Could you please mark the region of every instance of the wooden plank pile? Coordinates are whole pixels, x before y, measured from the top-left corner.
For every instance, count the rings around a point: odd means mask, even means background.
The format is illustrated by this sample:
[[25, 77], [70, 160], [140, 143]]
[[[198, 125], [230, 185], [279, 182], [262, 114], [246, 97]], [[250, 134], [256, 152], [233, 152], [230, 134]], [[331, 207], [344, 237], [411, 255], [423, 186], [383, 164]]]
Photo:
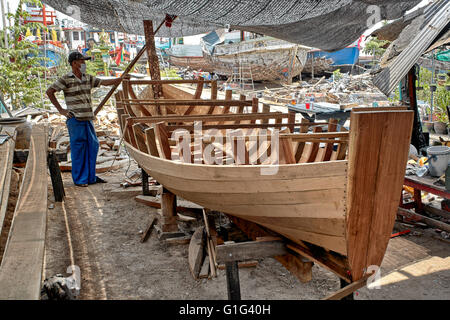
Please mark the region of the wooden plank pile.
[[[106, 106], [98, 115], [97, 119], [94, 123], [100, 146], [97, 158], [97, 173], [102, 173], [111, 170], [115, 170], [128, 164], [128, 157], [124, 150], [119, 150], [120, 144], [120, 128], [114, 106]], [[70, 140], [66, 124], [66, 117], [48, 110], [40, 109], [37, 111], [31, 112], [26, 110], [20, 114], [27, 118], [28, 121], [34, 124], [49, 124], [49, 147], [55, 150], [57, 157], [60, 162], [61, 171], [71, 171], [71, 163]], [[16, 158], [25, 163], [28, 152], [26, 149], [24, 152], [18, 152]]]
[[281, 105], [292, 104], [293, 99], [298, 103], [304, 103], [308, 95], [313, 95], [316, 102], [325, 102], [335, 104], [341, 106], [341, 109], [353, 106], [357, 106], [372, 105], [373, 102], [377, 102], [379, 106], [388, 106], [390, 102], [387, 99], [372, 83], [368, 74], [349, 76], [344, 73], [339, 80], [325, 79], [325, 77], [318, 79], [298, 82], [291, 85], [285, 85], [281, 88], [267, 89], [255, 92], [262, 94], [262, 98], [261, 102], [276, 105]]

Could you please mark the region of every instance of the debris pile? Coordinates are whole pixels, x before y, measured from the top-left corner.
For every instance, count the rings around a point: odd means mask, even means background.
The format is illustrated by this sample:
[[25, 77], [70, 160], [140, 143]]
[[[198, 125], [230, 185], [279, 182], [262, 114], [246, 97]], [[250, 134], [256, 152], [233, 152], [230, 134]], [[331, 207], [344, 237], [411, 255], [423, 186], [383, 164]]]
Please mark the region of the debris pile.
[[[120, 168], [128, 163], [128, 157], [124, 149], [119, 152], [120, 140], [120, 127], [118, 121], [117, 114], [114, 107], [106, 105], [99, 113], [96, 120], [94, 122], [95, 128], [100, 145], [97, 160], [97, 173], [100, 173]], [[48, 123], [50, 128], [49, 139], [49, 147], [55, 149], [60, 165], [61, 171], [71, 171], [70, 140], [66, 124], [66, 117], [53, 110], [30, 108], [26, 108], [26, 110], [20, 110], [15, 114], [20, 117], [26, 117], [27, 121], [34, 124], [41, 123]]]
[[347, 74], [339, 74], [339, 79], [333, 78], [326, 79], [323, 77], [318, 80], [302, 81], [282, 88], [272, 89], [267, 89], [262, 91], [262, 103], [285, 105], [290, 104], [294, 101], [298, 104], [304, 102], [307, 96], [313, 95], [316, 102], [323, 102], [335, 104], [339, 104], [343, 108], [355, 106], [371, 105], [375, 102], [380, 106], [389, 106], [390, 102], [385, 95], [376, 88], [372, 83], [370, 74], [355, 75], [351, 76]]

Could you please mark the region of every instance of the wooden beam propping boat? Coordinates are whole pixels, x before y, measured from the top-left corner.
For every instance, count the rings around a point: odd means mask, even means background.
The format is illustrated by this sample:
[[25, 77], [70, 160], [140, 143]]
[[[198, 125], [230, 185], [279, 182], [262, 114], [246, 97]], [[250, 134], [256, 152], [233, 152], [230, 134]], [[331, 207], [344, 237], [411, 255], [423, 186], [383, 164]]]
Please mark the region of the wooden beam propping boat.
[[[327, 123], [296, 123], [291, 114], [263, 112], [259, 113], [258, 102], [254, 100], [231, 100], [231, 96], [226, 100], [199, 100], [198, 96], [189, 101], [184, 95], [180, 101], [169, 99], [149, 100], [118, 99], [118, 104], [126, 148], [139, 165], [167, 189], [176, 195], [210, 209], [223, 212], [233, 217], [258, 224], [291, 241], [290, 249], [318, 261], [347, 281], [356, 281], [364, 277], [369, 265], [380, 266], [393, 228], [407, 160], [414, 113], [403, 108], [356, 108], [352, 109], [350, 132], [337, 132], [337, 122], [332, 120]], [[189, 148], [181, 148], [170, 135], [177, 129], [182, 129], [185, 134], [195, 133], [186, 143]], [[211, 137], [207, 131], [216, 127], [216, 133], [240, 133], [234, 138], [224, 142]], [[168, 112], [154, 114], [152, 109], [155, 105], [164, 106]], [[194, 123], [200, 121], [204, 127], [201, 132], [195, 131]], [[151, 116], [141, 116], [145, 109], [151, 112]], [[244, 153], [237, 152], [240, 141]], [[310, 127], [314, 128], [312, 133], [307, 133]], [[207, 158], [213, 154], [214, 162]], [[188, 115], [181, 110], [191, 110]], [[325, 125], [328, 132], [321, 132]], [[239, 113], [245, 109], [250, 113]]]

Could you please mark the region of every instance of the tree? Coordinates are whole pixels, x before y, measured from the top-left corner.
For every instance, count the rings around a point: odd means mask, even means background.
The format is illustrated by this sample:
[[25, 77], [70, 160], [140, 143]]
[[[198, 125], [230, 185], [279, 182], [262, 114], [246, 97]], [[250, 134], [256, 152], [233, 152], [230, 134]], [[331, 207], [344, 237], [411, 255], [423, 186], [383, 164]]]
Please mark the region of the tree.
[[382, 57], [386, 50], [386, 48], [390, 42], [391, 41], [383, 40], [379, 40], [378, 38], [374, 37], [370, 37], [363, 50], [364, 53], [373, 55], [375, 60], [379, 60]]
[[25, 40], [25, 36], [27, 28], [36, 28], [47, 29], [40, 23], [30, 23], [25, 26], [23, 22], [29, 15], [22, 7], [25, 2], [42, 6], [41, 0], [20, 0], [15, 14], [9, 14], [7, 17], [13, 19], [14, 24], [10, 27], [4, 29], [9, 31], [10, 39], [8, 48], [5, 47], [4, 40], [0, 45], [0, 91], [6, 100], [10, 99], [13, 109], [18, 109], [26, 105], [34, 104], [32, 105], [43, 107], [41, 92], [45, 90], [48, 84], [42, 76], [47, 69], [40, 64], [47, 59], [43, 57], [39, 57], [39, 51], [38, 46], [30, 41]]

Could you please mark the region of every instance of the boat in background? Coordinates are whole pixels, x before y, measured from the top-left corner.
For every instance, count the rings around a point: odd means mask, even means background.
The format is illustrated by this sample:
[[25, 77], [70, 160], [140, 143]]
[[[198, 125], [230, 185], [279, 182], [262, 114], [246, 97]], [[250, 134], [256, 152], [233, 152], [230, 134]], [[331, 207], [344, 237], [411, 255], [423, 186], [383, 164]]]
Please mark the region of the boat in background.
[[38, 56], [48, 58], [41, 61], [41, 65], [47, 68], [52, 69], [56, 68], [61, 65], [61, 64], [68, 54], [68, 50], [61, 40], [62, 38], [62, 31], [57, 24], [55, 11], [49, 10], [44, 4], [41, 9], [38, 5], [26, 3], [25, 10], [31, 15], [22, 23], [26, 24], [33, 23], [42, 23], [44, 26], [49, 28], [50, 34], [46, 34], [44, 30], [36, 29], [32, 30], [28, 29], [25, 38], [38, 46], [39, 50]]
[[287, 81], [291, 78], [297, 76], [302, 72], [307, 56], [307, 52], [310, 48], [274, 38], [252, 34], [250, 38], [246, 38], [244, 32], [240, 32], [240, 38], [225, 38], [226, 33], [222, 31], [213, 31], [202, 38], [201, 43], [204, 57], [213, 67], [216, 74], [229, 77], [235, 74], [240, 74], [249, 77], [251, 70], [251, 76], [253, 81], [259, 81], [266, 80], [271, 81], [276, 80]]
[[[357, 64], [359, 59], [360, 53], [360, 45], [362, 38], [360, 38], [357, 42], [352, 45], [340, 50], [332, 52], [323, 51], [318, 49], [315, 49], [308, 52], [307, 56], [307, 60], [305, 66], [305, 73], [311, 73], [320, 74], [326, 72], [331, 72], [338, 69], [342, 72], [347, 72], [351, 71], [352, 67]], [[312, 67], [313, 59], [314, 57], [314, 68]]]
[[172, 46], [168, 49], [164, 50], [167, 54], [169, 59], [169, 64], [177, 67], [186, 68], [208, 72], [215, 72], [214, 66], [209, 63], [207, 59], [203, 55], [202, 49], [200, 45], [177, 44]]

